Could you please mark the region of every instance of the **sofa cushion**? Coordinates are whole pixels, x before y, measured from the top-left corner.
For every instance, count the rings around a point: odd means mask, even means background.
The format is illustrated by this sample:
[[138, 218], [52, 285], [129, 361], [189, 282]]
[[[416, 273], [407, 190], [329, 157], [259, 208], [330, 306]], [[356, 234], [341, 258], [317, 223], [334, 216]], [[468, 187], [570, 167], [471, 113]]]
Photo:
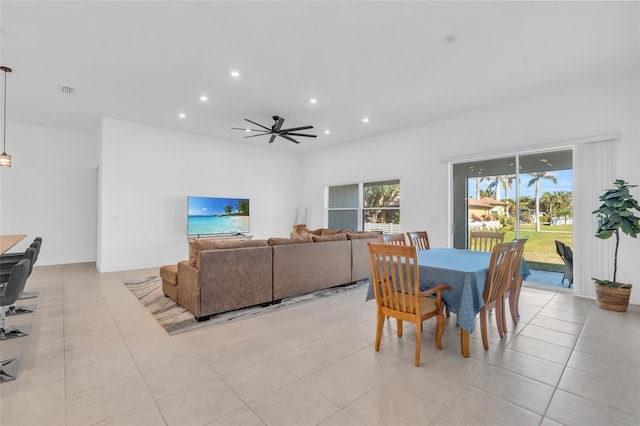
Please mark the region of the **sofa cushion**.
[[348, 232], [346, 233], [347, 237], [349, 240], [362, 239], [375, 238], [379, 238], [380, 234], [376, 232], [362, 231], [360, 232]]
[[337, 241], [347, 240], [347, 235], [343, 233], [337, 233], [339, 234], [321, 236], [313, 235], [313, 241], [316, 242]]
[[268, 245], [266, 240], [250, 240], [228, 239], [209, 239], [205, 238], [203, 239], [195, 239], [191, 241], [190, 246], [189, 263], [199, 269], [199, 255], [200, 251], [222, 249], [228, 249], [252, 247], [260, 247]]
[[272, 237], [267, 240], [268, 246], [281, 245], [294, 244], [309, 243], [313, 242], [312, 234], [303, 234], [292, 238], [284, 238]]
[[322, 229], [320, 235], [323, 236], [328, 236], [335, 235], [342, 232], [341, 231], [340, 229]]

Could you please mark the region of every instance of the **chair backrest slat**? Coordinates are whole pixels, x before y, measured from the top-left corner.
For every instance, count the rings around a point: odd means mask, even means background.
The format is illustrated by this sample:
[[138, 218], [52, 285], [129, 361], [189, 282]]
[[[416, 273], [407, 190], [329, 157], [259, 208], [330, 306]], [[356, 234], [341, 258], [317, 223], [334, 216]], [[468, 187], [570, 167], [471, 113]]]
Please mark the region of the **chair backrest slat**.
[[406, 245], [405, 237], [404, 234], [400, 233], [392, 233], [390, 234], [381, 234], [380, 237], [380, 241], [383, 243], [387, 244], [402, 245]]
[[520, 268], [522, 260], [524, 250], [526, 242], [528, 241], [528, 237], [520, 238], [521, 239], [514, 240], [515, 244], [515, 252], [513, 257], [513, 261], [511, 266], [512, 268], [512, 281], [510, 287], [516, 286], [518, 276], [520, 272]]
[[395, 244], [383, 244], [369, 243], [373, 276], [373, 282], [378, 284], [373, 288], [377, 303], [381, 304], [383, 307], [410, 314], [415, 314], [419, 312], [419, 282], [417, 256], [415, 247]]
[[504, 233], [496, 232], [487, 232], [473, 231], [470, 233], [469, 246], [469, 250], [482, 251], [492, 251], [494, 247], [498, 244], [503, 243], [504, 239]]
[[408, 232], [407, 235], [409, 242], [411, 246], [415, 246], [417, 250], [426, 250], [430, 249], [430, 245], [427, 231], [415, 231], [413, 232]]
[[483, 296], [485, 305], [495, 301], [502, 296], [510, 285], [513, 277], [513, 273], [512, 266], [516, 249], [516, 242], [499, 243], [493, 248]]

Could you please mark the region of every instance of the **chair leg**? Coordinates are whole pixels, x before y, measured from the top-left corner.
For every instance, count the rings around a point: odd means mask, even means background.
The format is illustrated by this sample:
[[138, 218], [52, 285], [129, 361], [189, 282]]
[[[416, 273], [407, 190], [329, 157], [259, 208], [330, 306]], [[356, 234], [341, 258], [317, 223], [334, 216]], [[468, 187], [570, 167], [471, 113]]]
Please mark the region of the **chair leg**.
[[38, 297], [39, 292], [35, 291], [37, 292], [22, 292], [18, 298], [18, 300], [22, 300], [31, 298], [35, 298]]
[[481, 332], [484, 350], [488, 350], [487, 324], [487, 312], [485, 308], [486, 307], [482, 307], [479, 312], [480, 318]]
[[9, 359], [0, 361], [0, 383], [11, 381], [16, 379], [22, 362], [22, 357], [17, 357]]
[[495, 309], [496, 322], [499, 335], [501, 339], [504, 337], [505, 332], [503, 327], [504, 315], [503, 306], [504, 299], [499, 299], [496, 304]]
[[513, 322], [516, 326], [520, 319], [519, 308], [518, 310], [519, 302], [519, 297], [522, 285], [522, 276], [518, 275], [516, 284], [511, 291], [509, 302], [510, 309]]
[[415, 356], [415, 366], [418, 367], [420, 366], [420, 348], [421, 334], [419, 328], [419, 324], [421, 323], [416, 323], [416, 329]]
[[384, 326], [385, 316], [378, 309], [377, 318], [376, 331], [375, 346], [375, 350], [379, 352], [381, 341], [382, 331]]
[[33, 313], [35, 310], [37, 305], [36, 304], [24, 306], [18, 306], [14, 305], [10, 305], [6, 313], [7, 316], [12, 316], [30, 313]]
[[23, 337], [27, 336], [30, 331], [30, 324], [21, 326], [13, 327], [9, 327], [5, 325], [5, 311], [6, 307], [2, 306], [0, 309], [0, 341], [14, 338]]
[[398, 337], [402, 337], [403, 333], [403, 329], [402, 320], [398, 319], [397, 320], [397, 335]]
[[444, 323], [445, 319], [443, 314], [441, 313], [437, 315], [436, 314], [437, 325], [435, 338], [436, 340], [436, 345], [437, 349], [441, 350], [443, 349], [442, 340], [441, 340], [444, 330]]
[[[506, 334], [507, 332], [506, 318], [505, 301], [505, 296], [503, 296], [500, 301], [501, 307], [501, 320], [503, 333]], [[510, 293], [509, 298], [509, 305], [512, 296]]]
[[450, 317], [450, 312], [448, 308], [448, 307], [445, 306], [445, 311], [447, 319], [448, 318]]

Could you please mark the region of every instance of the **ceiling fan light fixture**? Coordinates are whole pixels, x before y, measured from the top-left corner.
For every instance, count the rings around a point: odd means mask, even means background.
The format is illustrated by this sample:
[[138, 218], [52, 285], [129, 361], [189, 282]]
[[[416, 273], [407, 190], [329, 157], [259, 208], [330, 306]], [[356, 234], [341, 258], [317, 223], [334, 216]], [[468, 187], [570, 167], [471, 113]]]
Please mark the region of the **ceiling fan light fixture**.
[[310, 125], [287, 128], [283, 128], [285, 118], [275, 115], [273, 116], [274, 124], [270, 127], [266, 126], [246, 118], [244, 120], [260, 128], [258, 129], [244, 128], [236, 127], [232, 128], [232, 130], [243, 130], [247, 132], [256, 132], [256, 133], [243, 138], [251, 138], [259, 136], [270, 135], [269, 144], [273, 143], [277, 136], [296, 144], [301, 143], [293, 137], [308, 137], [315, 138], [318, 136], [304, 133], [298, 133], [301, 131], [312, 129], [314, 127]]
[[3, 151], [0, 157], [0, 167], [11, 167], [11, 156], [6, 153], [6, 91], [6, 83], [7, 73], [12, 72], [12, 69], [4, 66], [0, 66], [0, 70], [4, 71], [3, 108]]

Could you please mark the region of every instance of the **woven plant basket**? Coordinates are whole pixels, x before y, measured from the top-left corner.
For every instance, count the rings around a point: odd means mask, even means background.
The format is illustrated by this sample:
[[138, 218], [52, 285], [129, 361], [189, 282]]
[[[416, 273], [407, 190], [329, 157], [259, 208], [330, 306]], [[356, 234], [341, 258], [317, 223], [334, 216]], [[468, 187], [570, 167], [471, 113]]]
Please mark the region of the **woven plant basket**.
[[594, 286], [596, 294], [596, 299], [598, 307], [608, 310], [620, 312], [626, 312], [629, 303], [631, 288], [619, 288], [602, 285], [594, 282]]

